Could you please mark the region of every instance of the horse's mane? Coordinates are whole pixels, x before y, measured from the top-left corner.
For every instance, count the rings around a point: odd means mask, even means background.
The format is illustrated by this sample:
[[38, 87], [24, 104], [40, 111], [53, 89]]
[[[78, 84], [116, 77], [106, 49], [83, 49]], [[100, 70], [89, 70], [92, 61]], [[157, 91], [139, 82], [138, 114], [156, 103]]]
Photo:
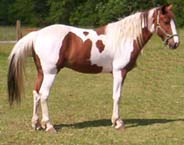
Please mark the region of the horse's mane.
[[[126, 41], [136, 40], [140, 39], [142, 42], [142, 26], [145, 20], [144, 19], [142, 16], [143, 12], [144, 13], [149, 11], [145, 11], [141, 12], [137, 12], [121, 19], [119, 21], [111, 23], [107, 26], [109, 26], [109, 30], [108, 28], [107, 32], [114, 41], [113, 42], [113, 46], [115, 47], [119, 47], [115, 45], [121, 44], [120, 45]], [[152, 10], [154, 10], [153, 8]]]

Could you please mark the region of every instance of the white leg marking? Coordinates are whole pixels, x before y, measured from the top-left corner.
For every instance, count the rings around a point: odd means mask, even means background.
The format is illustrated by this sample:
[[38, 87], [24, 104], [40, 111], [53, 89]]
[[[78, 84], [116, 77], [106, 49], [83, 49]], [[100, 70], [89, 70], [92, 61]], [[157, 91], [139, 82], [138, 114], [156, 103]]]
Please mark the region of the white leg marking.
[[113, 126], [117, 129], [119, 129], [123, 127], [123, 122], [120, 118], [119, 113], [119, 103], [121, 94], [121, 90], [123, 78], [122, 79], [121, 71], [117, 71], [113, 70], [113, 112], [111, 121], [112, 121]]
[[41, 128], [41, 127], [39, 120], [38, 113], [39, 109], [38, 111], [39, 107], [40, 100], [40, 96], [34, 89], [33, 94], [33, 112], [32, 123], [32, 127], [36, 130], [40, 130]]
[[50, 93], [50, 90], [53, 84], [56, 74], [44, 74], [44, 78], [40, 89], [41, 100], [42, 116], [42, 127], [46, 129], [46, 131], [49, 131], [56, 132], [54, 128], [49, 119], [48, 107], [47, 103], [48, 97]]

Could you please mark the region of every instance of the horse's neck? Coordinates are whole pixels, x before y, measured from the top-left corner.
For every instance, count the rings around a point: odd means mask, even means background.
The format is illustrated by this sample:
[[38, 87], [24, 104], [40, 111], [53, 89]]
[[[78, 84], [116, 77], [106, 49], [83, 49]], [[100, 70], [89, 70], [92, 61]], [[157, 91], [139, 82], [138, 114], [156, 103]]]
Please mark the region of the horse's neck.
[[143, 28], [142, 30], [142, 34], [143, 40], [142, 47], [144, 47], [144, 46], [149, 40], [152, 36], [153, 34], [147, 29], [149, 28]]
[[152, 36], [155, 30], [155, 27], [153, 21], [154, 23], [154, 15], [156, 8], [154, 8], [148, 11], [145, 11], [140, 14], [141, 24], [141, 35], [139, 35], [136, 39], [137, 44], [139, 44], [141, 50], [144, 46]]
[[153, 10], [142, 12], [141, 15], [142, 26], [141, 24], [142, 30], [142, 37], [143, 41], [142, 46], [143, 48], [144, 46], [148, 41], [151, 37], [154, 32], [153, 16], [153, 15], [155, 11], [155, 9], [151, 9]]

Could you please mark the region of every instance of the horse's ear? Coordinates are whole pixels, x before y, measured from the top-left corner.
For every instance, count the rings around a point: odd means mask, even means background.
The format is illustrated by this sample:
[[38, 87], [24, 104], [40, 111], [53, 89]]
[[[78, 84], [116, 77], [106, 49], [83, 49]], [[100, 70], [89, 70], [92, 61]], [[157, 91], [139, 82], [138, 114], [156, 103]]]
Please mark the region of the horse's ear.
[[171, 4], [167, 6], [167, 10], [171, 11], [173, 9], [173, 5]]
[[173, 6], [172, 4], [168, 5], [163, 5], [161, 8], [161, 10], [162, 14], [166, 14], [167, 12], [172, 10]]

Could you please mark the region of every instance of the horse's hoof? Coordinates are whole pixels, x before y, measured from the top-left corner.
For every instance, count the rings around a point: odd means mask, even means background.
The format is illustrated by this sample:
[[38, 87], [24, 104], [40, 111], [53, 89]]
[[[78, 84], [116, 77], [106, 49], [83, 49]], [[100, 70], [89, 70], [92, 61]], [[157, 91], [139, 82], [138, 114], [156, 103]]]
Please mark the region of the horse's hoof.
[[40, 126], [33, 126], [32, 124], [33, 129], [36, 131], [42, 130], [42, 127]]
[[115, 129], [120, 130], [124, 130], [125, 128], [124, 122], [120, 119], [116, 120], [115, 124], [113, 126]]
[[48, 129], [47, 127], [46, 132], [53, 133], [57, 133], [56, 129], [53, 127], [49, 128]]
[[116, 124], [115, 129], [120, 130], [125, 130], [125, 126], [121, 124], [118, 125], [117, 126]]
[[48, 122], [42, 121], [41, 123], [41, 127], [44, 131], [45, 129], [46, 131], [47, 125], [46, 123]]
[[35, 122], [32, 122], [32, 128], [37, 131], [40, 130], [42, 130], [41, 124], [40, 124], [39, 120]]

